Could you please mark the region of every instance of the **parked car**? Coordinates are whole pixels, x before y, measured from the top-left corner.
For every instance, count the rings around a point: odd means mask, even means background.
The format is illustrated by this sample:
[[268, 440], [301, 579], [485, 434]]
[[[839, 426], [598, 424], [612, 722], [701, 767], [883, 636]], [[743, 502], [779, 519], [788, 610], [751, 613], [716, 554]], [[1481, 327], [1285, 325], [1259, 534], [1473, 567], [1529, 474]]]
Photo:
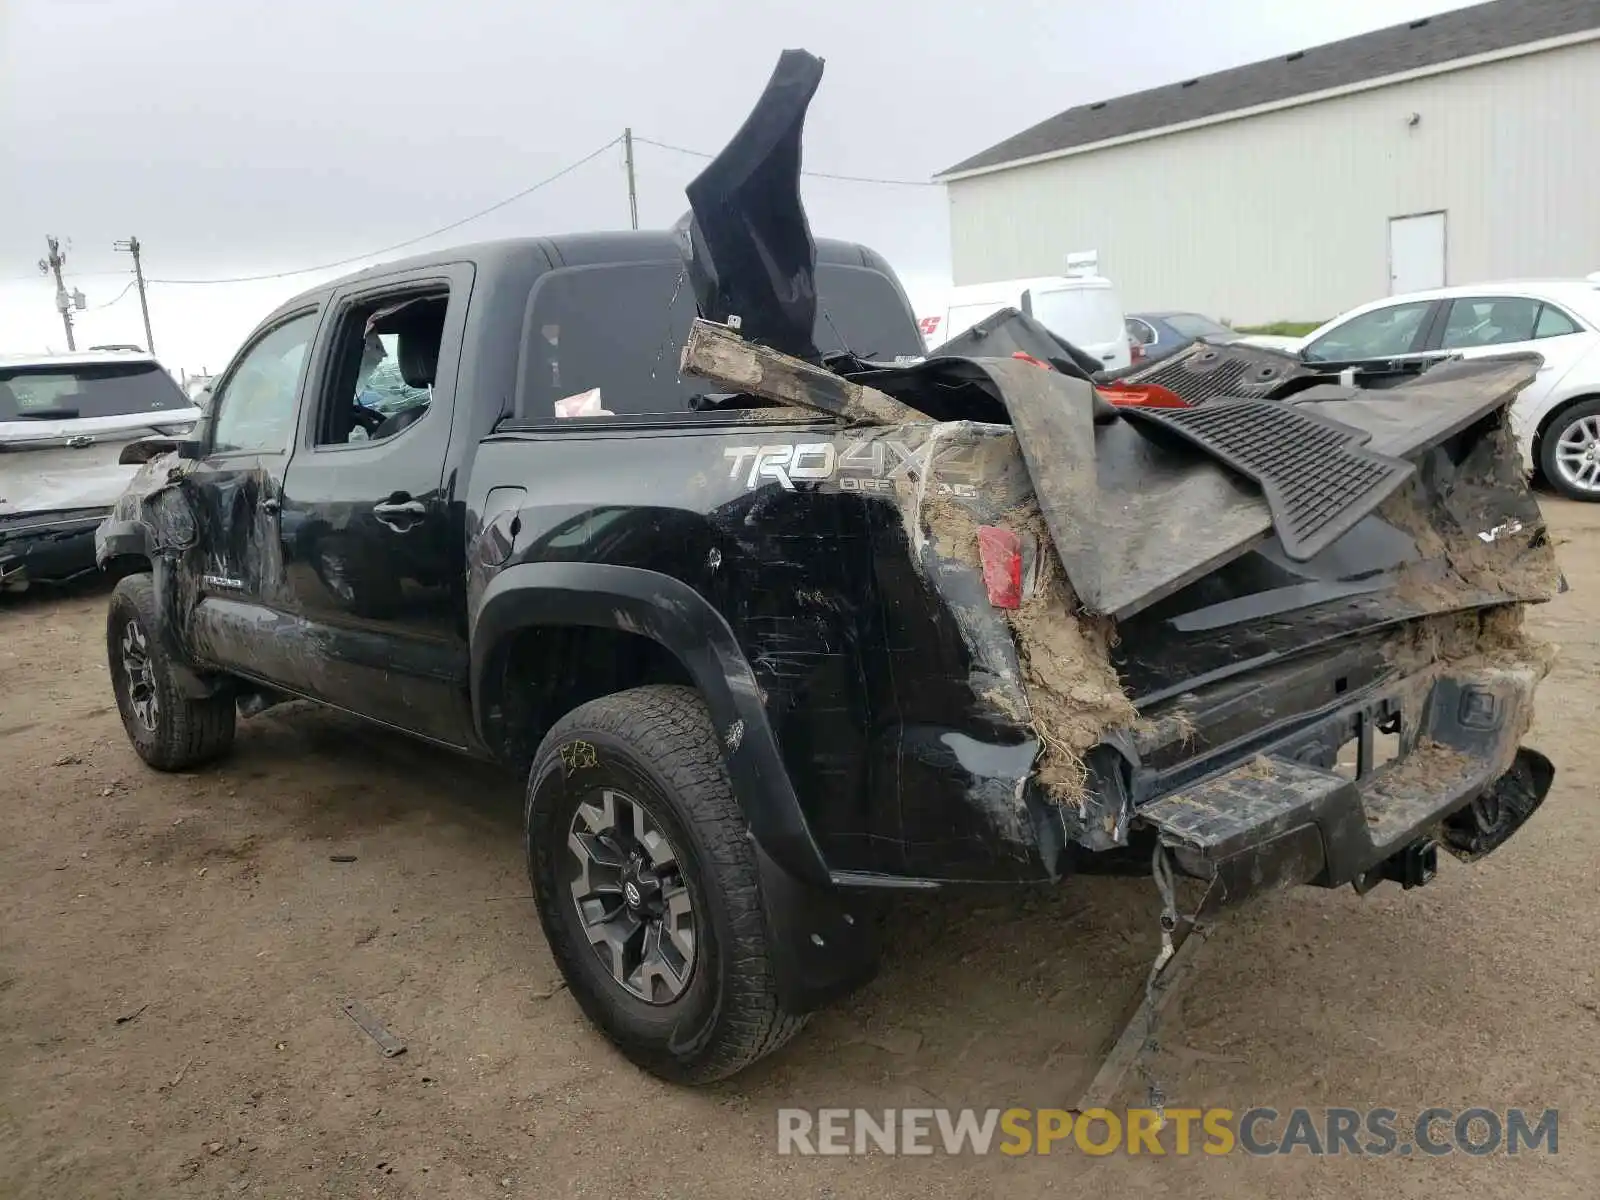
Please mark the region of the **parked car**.
[[1274, 334], [1240, 334], [1235, 339], [1235, 343], [1294, 353], [1304, 341], [1303, 337]]
[[1164, 358], [1201, 339], [1216, 343], [1229, 343], [1241, 340], [1243, 335], [1223, 324], [1197, 313], [1176, 311], [1158, 311], [1129, 314], [1126, 324], [1130, 342], [1139, 350], [1143, 361], [1152, 362]]
[[191, 429], [201, 414], [154, 358], [140, 350], [112, 347], [84, 353], [0, 358], [0, 590], [18, 590], [36, 582], [60, 583], [95, 570], [93, 534], [138, 469], [118, 462], [120, 452], [128, 442], [152, 433], [181, 434]]
[[[1112, 407], [1083, 370], [1031, 356], [920, 357], [915, 318], [888, 264], [863, 246], [812, 240], [799, 199], [800, 127], [822, 63], [789, 50], [745, 128], [687, 189], [694, 217], [684, 230], [515, 239], [392, 262], [300, 294], [266, 318], [227, 367], [196, 433], [128, 447], [145, 465], [97, 536], [101, 562], [130, 564], [106, 616], [109, 682], [131, 746], [154, 769], [187, 770], [230, 749], [238, 713], [300, 696], [502, 765], [525, 781], [526, 860], [546, 940], [580, 1007], [632, 1060], [669, 1079], [702, 1082], [729, 1075], [787, 1042], [810, 1012], [870, 978], [877, 961], [875, 905], [955, 883], [1036, 885], [1081, 872], [1152, 873], [1168, 897], [1163, 930], [1183, 936], [1171, 876], [1201, 878], [1214, 905], [1291, 885], [1426, 884], [1441, 844], [1474, 859], [1505, 843], [1544, 800], [1554, 769], [1520, 742], [1543, 661], [1515, 635], [1523, 604], [1542, 597], [1554, 565], [1536, 504], [1492, 435], [1531, 364], [1445, 364], [1434, 382], [1320, 410], [1263, 400], [1254, 415], [1315, 437], [1275, 459], [1246, 421], [1244, 459], [1298, 504], [1288, 526], [1220, 464], [1213, 433], [1157, 428], [1189, 414]], [[400, 377], [429, 400], [375, 422], [359, 400], [366, 333], [390, 336]], [[1347, 422], [1381, 431], [1385, 456], [1350, 448]], [[1493, 592], [1455, 572], [1516, 564]], [[1394, 526], [1377, 509], [1390, 495], [1407, 507]], [[1463, 537], [1476, 552], [1459, 563], [1446, 548]]]
[[1133, 362], [1132, 343], [1113, 281], [1090, 270], [1080, 274], [1005, 280], [952, 288], [941, 311], [921, 318], [919, 324], [931, 352], [943, 343], [953, 340], [987, 318], [1009, 307], [1022, 311], [1101, 364], [1103, 371], [1114, 372], [1127, 368]]
[[1295, 342], [1291, 349], [1310, 362], [1327, 364], [1438, 359], [1456, 355], [1469, 359], [1525, 351], [1537, 353], [1544, 359], [1536, 381], [1523, 392], [1512, 409], [1511, 420], [1528, 471], [1537, 472], [1563, 494], [1579, 500], [1600, 501], [1600, 282], [1587, 279], [1472, 284], [1390, 297], [1351, 310]]

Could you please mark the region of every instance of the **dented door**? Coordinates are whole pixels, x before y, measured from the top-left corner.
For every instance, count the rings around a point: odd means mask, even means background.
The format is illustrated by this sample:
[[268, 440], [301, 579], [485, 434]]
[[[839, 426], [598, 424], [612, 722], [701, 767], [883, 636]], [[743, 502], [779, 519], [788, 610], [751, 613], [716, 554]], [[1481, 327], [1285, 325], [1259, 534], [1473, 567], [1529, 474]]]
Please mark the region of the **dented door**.
[[188, 633], [196, 656], [231, 671], [296, 690], [304, 690], [314, 670], [314, 655], [280, 634], [287, 619], [280, 610], [284, 586], [279, 530], [283, 483], [311, 344], [321, 312], [314, 308], [287, 316], [264, 330], [241, 352], [215, 391], [200, 462], [188, 474], [183, 487], [198, 526], [195, 548], [185, 565], [195, 602]]

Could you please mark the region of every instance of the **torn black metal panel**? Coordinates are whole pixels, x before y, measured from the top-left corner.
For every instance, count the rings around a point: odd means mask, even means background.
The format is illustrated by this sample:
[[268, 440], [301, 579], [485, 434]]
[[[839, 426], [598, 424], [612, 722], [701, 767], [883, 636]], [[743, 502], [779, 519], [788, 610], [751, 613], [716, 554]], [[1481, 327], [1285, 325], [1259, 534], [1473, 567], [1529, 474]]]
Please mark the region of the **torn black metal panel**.
[[1264, 540], [1272, 532], [1269, 509], [1253, 486], [1192, 449], [1151, 439], [1123, 419], [1097, 425], [1094, 388], [1088, 383], [1017, 360], [980, 360], [1006, 405], [1046, 521], [1075, 594], [1087, 611], [1125, 618]]
[[[886, 392], [907, 394], [924, 381], [932, 391], [939, 371], [959, 371], [958, 361], [983, 375], [1004, 406], [1027, 464], [1048, 526], [1078, 600], [1087, 610], [1126, 620], [1267, 541], [1274, 532], [1274, 514], [1259, 486], [1220, 463], [1212, 448], [1150, 433], [1117, 414], [1107, 417], [1090, 383], [1014, 359], [941, 360], [873, 381]], [[1507, 406], [1532, 377], [1532, 366], [1520, 360], [1481, 365], [1459, 364], [1442, 377], [1429, 375], [1361, 399], [1296, 404], [1293, 410], [1373, 435], [1389, 458], [1414, 457]], [[1338, 533], [1351, 527], [1387, 493], [1372, 492], [1339, 507], [1329, 518]], [[1494, 485], [1484, 507], [1488, 512], [1520, 489]], [[1421, 418], [1412, 425], [1401, 419], [1415, 397], [1423, 402]]]
[[1136, 365], [1111, 377], [1124, 386], [1161, 386], [1195, 406], [1223, 397], [1267, 399], [1281, 396], [1298, 382], [1317, 375], [1317, 370], [1293, 354], [1240, 342], [1218, 345], [1200, 341], [1152, 365]]
[[730, 142], [686, 188], [693, 215], [687, 230], [690, 275], [702, 316], [722, 323], [737, 315], [747, 338], [812, 362], [819, 357], [813, 338], [816, 315], [815, 245], [800, 196], [801, 140], [808, 106], [822, 78], [823, 61], [802, 50], [785, 50], [760, 98]]
[[1051, 364], [1063, 373], [1088, 380], [1100, 375], [1103, 364], [1099, 360], [1076, 347], [1029, 315], [1009, 306], [992, 314], [962, 333], [930, 351], [929, 360], [960, 358], [1008, 358], [1021, 353]]

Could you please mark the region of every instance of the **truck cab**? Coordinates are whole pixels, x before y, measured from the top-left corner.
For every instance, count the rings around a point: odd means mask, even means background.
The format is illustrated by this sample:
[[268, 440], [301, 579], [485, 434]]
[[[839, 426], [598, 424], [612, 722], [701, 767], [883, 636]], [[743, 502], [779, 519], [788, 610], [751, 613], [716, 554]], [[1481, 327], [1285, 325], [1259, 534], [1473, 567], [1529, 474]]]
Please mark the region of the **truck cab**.
[[[585, 440], [593, 434], [564, 428], [554, 406], [564, 398], [599, 389], [610, 412], [631, 422], [704, 424], [690, 404], [703, 388], [678, 376], [676, 357], [696, 310], [676, 241], [667, 233], [626, 233], [497, 242], [396, 263], [302, 294], [263, 320], [219, 378], [194, 444], [194, 467], [188, 478], [213, 555], [192, 596], [191, 636], [215, 666], [284, 691], [351, 709], [455, 748], [482, 751], [472, 720], [467, 676], [465, 518], [469, 503], [494, 505], [494, 495], [470, 495], [474, 451], [501, 421], [549, 423], [549, 437]], [[823, 241], [818, 249], [818, 345], [870, 357], [914, 354], [920, 349], [914, 320], [898, 281], [882, 259], [859, 246]], [[373, 376], [387, 373], [402, 386], [389, 413], [371, 405]], [[267, 625], [284, 635], [263, 641]]]

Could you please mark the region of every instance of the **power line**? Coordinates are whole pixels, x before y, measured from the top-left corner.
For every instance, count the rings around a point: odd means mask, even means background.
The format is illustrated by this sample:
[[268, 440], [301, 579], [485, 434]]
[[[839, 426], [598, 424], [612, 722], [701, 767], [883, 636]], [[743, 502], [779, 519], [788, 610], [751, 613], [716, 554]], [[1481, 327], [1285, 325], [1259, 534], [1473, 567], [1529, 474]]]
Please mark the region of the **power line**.
[[[347, 266], [412, 246], [451, 231], [506, 207], [575, 171], [619, 144], [630, 140], [626, 132], [554, 173], [517, 192], [472, 213], [427, 232], [365, 253], [302, 268], [247, 276], [200, 279], [146, 279], [151, 284], [194, 286], [269, 281]], [[933, 181], [855, 175], [820, 171], [802, 170], [803, 176], [857, 184], [904, 187], [941, 187]], [[635, 135], [630, 141], [700, 159], [712, 159], [715, 154]], [[124, 275], [122, 271], [77, 273], [79, 277]], [[104, 308], [121, 300], [134, 285], [134, 280], [113, 301], [95, 307]], [[0, 282], [20, 282], [33, 278], [28, 276], [0, 277]]]
[[[112, 277], [120, 277], [129, 273], [125, 270], [107, 270], [105, 271], [76, 271], [72, 273], [74, 278], [78, 279]], [[21, 282], [32, 282], [38, 279], [37, 275], [0, 276], [0, 283]]]
[[124, 288], [113, 300], [100, 304], [90, 306], [92, 310], [107, 308], [115, 304], [125, 297], [134, 287], [137, 281], [131, 279]]
[[369, 252], [325, 263], [287, 271], [240, 277], [205, 279], [148, 279], [149, 283], [172, 285], [199, 285], [252, 282], [280, 279], [352, 264], [408, 247], [450, 231], [505, 207], [550, 184], [585, 165], [622, 141], [619, 136], [553, 174], [480, 210], [422, 234]]
[[[931, 181], [861, 176], [818, 171], [801, 170], [803, 176], [846, 182], [877, 185], [912, 187], [938, 187], [942, 185]], [[708, 159], [715, 158], [715, 154], [666, 143], [635, 134], [634, 142], [697, 158]]]

